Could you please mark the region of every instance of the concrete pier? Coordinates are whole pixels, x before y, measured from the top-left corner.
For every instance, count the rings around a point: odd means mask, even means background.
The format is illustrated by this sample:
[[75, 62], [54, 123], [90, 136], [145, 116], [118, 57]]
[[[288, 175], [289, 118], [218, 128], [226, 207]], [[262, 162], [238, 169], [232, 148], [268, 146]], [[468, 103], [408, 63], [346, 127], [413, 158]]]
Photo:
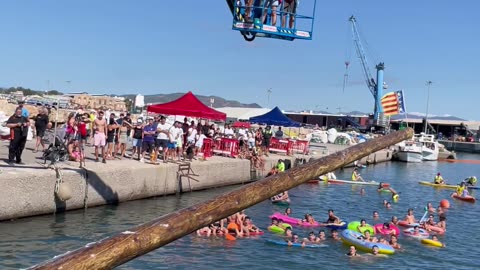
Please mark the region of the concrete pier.
[[[249, 160], [215, 156], [205, 160], [195, 160], [190, 163], [192, 178], [189, 183], [188, 178], [184, 177], [179, 181], [179, 163], [162, 163], [157, 166], [128, 159], [109, 161], [105, 164], [93, 162], [91, 159], [87, 159], [86, 168], [79, 168], [79, 163], [73, 162], [59, 163], [63, 174], [62, 180], [72, 189], [72, 198], [64, 202], [57, 199], [54, 192], [56, 180], [56, 174], [54, 170], [46, 167], [40, 158], [42, 153], [32, 153], [33, 142], [28, 142], [23, 155], [24, 165], [18, 165], [10, 166], [5, 163], [0, 165], [0, 220], [6, 220], [78, 209], [133, 200], [178, 193], [181, 189], [185, 192], [223, 186], [248, 183], [263, 177], [268, 173], [269, 169], [275, 165], [279, 158], [290, 159], [293, 166], [303, 159], [318, 158], [343, 149], [349, 146], [327, 144], [323, 145], [324, 151], [313, 150], [313, 155], [308, 156], [298, 155], [291, 157], [272, 154], [265, 158], [266, 162], [264, 171], [252, 169]], [[391, 160], [391, 151], [384, 150], [373, 154], [361, 160], [361, 164], [371, 164]], [[8, 150], [8, 141], [2, 141], [0, 145], [0, 155], [5, 158]], [[87, 158], [92, 157], [93, 148], [87, 147]]]
[[443, 140], [439, 140], [439, 143], [444, 144], [445, 148], [451, 151], [459, 152], [476, 153], [480, 153], [480, 143], [472, 142], [463, 142], [453, 141]]

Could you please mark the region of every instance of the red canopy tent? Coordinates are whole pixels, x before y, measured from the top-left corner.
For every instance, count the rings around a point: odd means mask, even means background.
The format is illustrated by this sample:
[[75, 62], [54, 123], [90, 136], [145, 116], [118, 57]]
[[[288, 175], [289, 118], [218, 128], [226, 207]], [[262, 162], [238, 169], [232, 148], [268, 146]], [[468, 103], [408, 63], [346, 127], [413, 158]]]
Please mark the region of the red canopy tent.
[[148, 112], [158, 113], [172, 115], [178, 115], [210, 119], [215, 120], [219, 120], [226, 121], [226, 114], [215, 110], [209, 107], [204, 104], [190, 91], [178, 99], [173, 101], [161, 104], [157, 104], [148, 106], [147, 109]]

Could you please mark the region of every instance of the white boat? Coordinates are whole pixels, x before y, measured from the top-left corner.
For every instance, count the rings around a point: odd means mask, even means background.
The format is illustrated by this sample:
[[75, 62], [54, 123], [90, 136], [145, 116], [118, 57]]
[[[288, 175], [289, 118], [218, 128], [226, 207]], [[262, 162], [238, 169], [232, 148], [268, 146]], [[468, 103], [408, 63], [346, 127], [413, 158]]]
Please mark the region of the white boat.
[[399, 151], [397, 152], [397, 156], [400, 161], [409, 162], [422, 162], [423, 158], [423, 154], [422, 143], [418, 141], [412, 140], [408, 140], [410, 141], [405, 141], [404, 145], [399, 146]]
[[414, 135], [414, 140], [420, 142], [422, 145], [422, 159], [425, 161], [434, 161], [438, 160], [439, 152], [439, 143], [435, 140], [434, 135], [424, 134], [426, 133], [420, 133], [422, 134], [418, 134]]

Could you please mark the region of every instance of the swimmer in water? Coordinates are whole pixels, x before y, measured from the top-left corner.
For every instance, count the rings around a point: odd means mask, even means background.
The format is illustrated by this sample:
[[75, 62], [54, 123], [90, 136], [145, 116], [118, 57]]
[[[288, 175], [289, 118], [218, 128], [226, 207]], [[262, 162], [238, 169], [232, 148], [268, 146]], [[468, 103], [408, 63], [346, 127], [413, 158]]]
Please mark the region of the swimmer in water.
[[398, 242], [398, 237], [395, 235], [391, 235], [390, 242], [389, 240], [389, 245], [393, 247], [395, 249], [400, 249], [401, 247], [401, 246]]
[[414, 226], [414, 229], [412, 235], [417, 236], [421, 235], [420, 234], [420, 230], [419, 226]]
[[[437, 236], [438, 235], [432, 235], [431, 240], [435, 241], [440, 242]], [[442, 247], [446, 247], [445, 244], [442, 243]]]
[[316, 237], [314, 232], [312, 232], [314, 231], [310, 232], [307, 238], [304, 238], [305, 243], [306, 242], [310, 242], [313, 243], [317, 242], [317, 237]]
[[392, 209], [391, 204], [392, 203], [388, 202], [387, 203], [385, 206], [386, 209]]
[[392, 216], [390, 223], [390, 224], [394, 225], [398, 225], [398, 221], [399, 222], [397, 217], [396, 216]]
[[349, 251], [346, 255], [350, 257], [355, 257], [360, 256], [357, 252], [355, 246], [350, 246]]
[[383, 206], [384, 204], [385, 208], [388, 202], [385, 198], [383, 201]]
[[445, 232], [446, 230], [446, 218], [445, 214], [441, 214], [440, 216], [439, 214], [439, 221], [436, 225], [436, 227], [443, 229]]
[[325, 231], [321, 230], [320, 230], [317, 237], [317, 242], [323, 241], [326, 240], [326, 236]]
[[334, 228], [331, 232], [331, 236], [330, 237], [335, 240], [340, 240], [340, 237], [338, 235], [338, 231], [335, 229]]
[[253, 232], [253, 233], [257, 233], [260, 232], [259, 228], [253, 224], [251, 218], [248, 216], [246, 216], [244, 220], [243, 226], [243, 230], [244, 234], [248, 235]]
[[376, 245], [375, 244], [372, 248], [372, 253], [374, 256], [378, 256], [379, 254], [379, 247]]
[[366, 221], [367, 220], [363, 219], [359, 222], [361, 223], [357, 226], [357, 231], [362, 233], [364, 232], [364, 228], [368, 227], [367, 226]]
[[436, 212], [436, 210], [433, 206], [432, 203], [428, 202], [430, 203], [427, 203], [426, 210], [432, 213]]
[[292, 210], [289, 206], [288, 208], [286, 208], [284, 215], [289, 216], [292, 214]]
[[417, 221], [414, 216], [413, 214], [413, 210], [411, 207], [410, 210], [409, 208], [406, 216], [404, 220], [405, 221], [409, 224], [417, 223]]
[[321, 224], [324, 226], [331, 224], [340, 224], [341, 222], [340, 218], [339, 218], [334, 214], [334, 210], [330, 209], [328, 211], [328, 218], [325, 223]]
[[300, 242], [299, 236], [297, 234], [293, 234], [290, 240], [287, 241], [288, 245], [290, 246], [294, 243], [301, 243], [301, 246], [304, 247], [305, 245], [305, 241]]
[[373, 211], [373, 220], [378, 220], [379, 219], [379, 215], [378, 211]]
[[312, 215], [310, 214], [306, 214], [305, 217], [305, 219], [304, 219], [300, 222], [305, 223], [312, 224], [312, 225], [316, 223], [316, 222]]
[[234, 215], [235, 216], [231, 216], [228, 218], [228, 222], [227, 229], [228, 233], [232, 234], [237, 237], [242, 237], [242, 229], [236, 222], [236, 216]]
[[288, 238], [291, 238], [293, 235], [292, 229], [289, 227], [287, 227], [284, 232], [284, 236]]

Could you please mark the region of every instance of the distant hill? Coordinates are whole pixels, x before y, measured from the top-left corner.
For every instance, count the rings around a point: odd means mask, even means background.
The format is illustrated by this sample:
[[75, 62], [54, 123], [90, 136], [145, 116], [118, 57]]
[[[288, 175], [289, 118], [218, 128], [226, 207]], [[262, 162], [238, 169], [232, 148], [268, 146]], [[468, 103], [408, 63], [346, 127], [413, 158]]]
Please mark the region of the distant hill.
[[[236, 107], [257, 108], [261, 108], [261, 106], [256, 103], [246, 104], [239, 102], [240, 101], [229, 100], [216, 96], [211, 96], [195, 95], [199, 100], [206, 105], [210, 106], [210, 99], [214, 97], [214, 102], [213, 107]], [[165, 94], [145, 95], [144, 100], [145, 104], [150, 103], [154, 104], [159, 103], [164, 103], [172, 101], [184, 95], [186, 93], [173, 93], [169, 94]], [[135, 100], [135, 95], [123, 95], [123, 97], [128, 98]]]
[[[449, 115], [442, 115], [444, 116], [436, 115], [430, 115], [430, 113], [428, 119], [443, 120], [447, 120], [462, 121], [466, 121], [466, 120], [455, 116]], [[421, 113], [417, 113], [413, 112], [414, 113], [407, 113], [407, 115], [406, 117], [410, 119], [421, 119], [425, 118], [425, 114]], [[402, 114], [400, 115], [396, 115], [391, 117], [392, 120], [404, 119], [405, 117], [406, 116]]]

